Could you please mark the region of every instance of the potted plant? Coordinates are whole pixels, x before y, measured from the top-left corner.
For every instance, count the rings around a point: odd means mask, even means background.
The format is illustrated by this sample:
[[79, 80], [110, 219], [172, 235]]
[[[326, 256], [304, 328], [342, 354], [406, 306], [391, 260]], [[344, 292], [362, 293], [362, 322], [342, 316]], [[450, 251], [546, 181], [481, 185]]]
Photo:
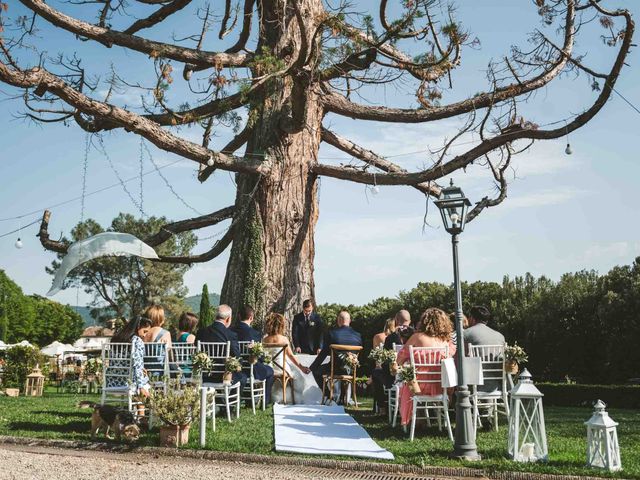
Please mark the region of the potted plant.
[[409, 365], [404, 365], [406, 366], [399, 367], [398, 372], [401, 380], [407, 385], [409, 389], [413, 394], [417, 394], [421, 393], [420, 388], [419, 382], [417, 381], [415, 368]]
[[167, 447], [178, 447], [187, 443], [189, 438], [189, 430], [193, 419], [197, 417], [199, 410], [199, 399], [198, 390], [192, 385], [181, 386], [178, 381], [170, 381], [166, 392], [159, 390], [156, 391], [152, 390], [150, 397], [150, 405], [153, 412], [164, 424], [160, 427], [160, 445]]
[[242, 368], [241, 363], [239, 359], [234, 357], [230, 357], [226, 359], [225, 366], [225, 372], [223, 376], [223, 384], [231, 385], [232, 381], [232, 377], [234, 372], [240, 372]]
[[515, 341], [514, 344], [505, 346], [505, 370], [507, 373], [514, 374], [518, 374], [518, 366], [527, 362], [528, 360], [528, 356], [522, 347], [517, 344]]

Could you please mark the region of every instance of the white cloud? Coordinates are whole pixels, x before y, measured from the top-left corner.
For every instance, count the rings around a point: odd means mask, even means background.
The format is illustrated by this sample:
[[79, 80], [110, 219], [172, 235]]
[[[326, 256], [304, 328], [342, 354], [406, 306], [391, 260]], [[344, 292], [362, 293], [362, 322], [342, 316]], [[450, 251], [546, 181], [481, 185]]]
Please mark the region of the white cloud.
[[586, 191], [573, 188], [564, 188], [560, 187], [556, 189], [533, 193], [520, 196], [510, 196], [500, 208], [503, 210], [510, 210], [518, 208], [539, 207], [561, 204], [588, 193]]

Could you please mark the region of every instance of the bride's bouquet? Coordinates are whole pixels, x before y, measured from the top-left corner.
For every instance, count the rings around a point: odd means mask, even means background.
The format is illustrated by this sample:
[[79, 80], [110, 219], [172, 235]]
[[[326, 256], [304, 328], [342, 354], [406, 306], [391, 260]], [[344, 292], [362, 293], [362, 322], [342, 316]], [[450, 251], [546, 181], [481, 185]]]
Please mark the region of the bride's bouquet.
[[397, 353], [393, 350], [387, 350], [381, 345], [371, 350], [368, 358], [374, 361], [377, 367], [380, 367], [385, 364], [390, 364], [396, 361]]

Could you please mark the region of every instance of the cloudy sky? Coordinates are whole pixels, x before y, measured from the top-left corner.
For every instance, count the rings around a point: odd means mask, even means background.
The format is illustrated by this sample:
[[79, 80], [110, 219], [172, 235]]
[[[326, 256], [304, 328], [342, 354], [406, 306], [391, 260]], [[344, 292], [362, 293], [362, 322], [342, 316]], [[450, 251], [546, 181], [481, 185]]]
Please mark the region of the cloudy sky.
[[[464, 280], [500, 280], [503, 275], [542, 274], [555, 278], [566, 272], [590, 268], [605, 272], [613, 266], [631, 263], [640, 252], [640, 228], [637, 211], [638, 147], [638, 113], [615, 94], [597, 118], [569, 138], [574, 154], [564, 154], [566, 139], [539, 143], [515, 160], [507, 202], [484, 213], [468, 226], [461, 240], [461, 274]], [[367, 193], [365, 187], [323, 177], [320, 189], [320, 217], [317, 228], [316, 282], [318, 302], [362, 303], [381, 296], [392, 296], [423, 281], [452, 281], [450, 240], [432, 203], [428, 206], [427, 227], [423, 228], [426, 204], [422, 195], [410, 188], [384, 186], [377, 197]], [[7, 98], [14, 90], [0, 86], [5, 95], [0, 105], [0, 235], [38, 219], [43, 209], [80, 196], [85, 136], [77, 127], [58, 124], [39, 126], [14, 118], [22, 103]], [[481, 41], [480, 49], [463, 51], [463, 66], [453, 73], [454, 90], [444, 100], [452, 101], [486, 89], [485, 70], [490, 59], [505, 56], [513, 43], [526, 47], [526, 32], [541, 27], [532, 2], [485, 1], [479, 10], [476, 2], [459, 1], [458, 19]], [[194, 163], [152, 148], [153, 159], [163, 170], [178, 198], [165, 184], [147, 157], [143, 161], [143, 196], [145, 213], [177, 220], [194, 215], [192, 208], [205, 213], [231, 204], [233, 196], [232, 176], [220, 171], [202, 185], [197, 181]], [[461, 126], [457, 119], [422, 125], [388, 125], [327, 116], [324, 125], [413, 171], [429, 163], [428, 149], [437, 148]], [[55, 256], [38, 245], [36, 225], [22, 229], [23, 250], [13, 248], [18, 233], [0, 239], [0, 266], [29, 293], [45, 294], [52, 278], [43, 271]], [[49, 52], [78, 53], [97, 74], [107, 74], [110, 61], [124, 77], [148, 76], [151, 65], [144, 56], [75, 41], [71, 36], [40, 22], [39, 34]], [[567, 76], [534, 96], [525, 109], [528, 118], [542, 125], [578, 113], [595, 98], [585, 77]], [[88, 155], [88, 193], [116, 183], [117, 187], [86, 197], [85, 215], [106, 225], [118, 212], [137, 212], [104, 155], [94, 149]], [[137, 176], [140, 169], [139, 140], [131, 134], [120, 132], [106, 135], [103, 141], [118, 174], [125, 179]], [[227, 257], [222, 256], [211, 262], [193, 267], [184, 279], [192, 294], [198, 293], [206, 281], [211, 291], [220, 291]], [[473, 202], [492, 192], [492, 182], [483, 169], [472, 167], [453, 176]], [[577, 47], [595, 67], [607, 68], [614, 52], [600, 41], [601, 30], [593, 26]], [[75, 200], [53, 208], [50, 232], [54, 237], [67, 232], [81, 218], [81, 201]], [[616, 90], [640, 107], [640, 76], [637, 51], [633, 51]], [[383, 87], [367, 91], [370, 102], [402, 106], [415, 105], [415, 98], [401, 88]], [[319, 153], [324, 162], [349, 162], [349, 158], [328, 146]], [[73, 304], [88, 300], [82, 292], [62, 291], [54, 299]], [[631, 0], [606, 0], [607, 7], [625, 6], [640, 18], [640, 4]], [[134, 90], [120, 91], [114, 101], [132, 104], [140, 95]], [[126, 183], [133, 197], [139, 199], [140, 181]], [[197, 233], [205, 239], [223, 230], [220, 226]], [[197, 251], [207, 250], [213, 240], [202, 240]], [[182, 134], [194, 140], [198, 132], [186, 129]], [[214, 141], [221, 146], [227, 138], [223, 133]], [[51, 2], [67, 12], [70, 5]]]

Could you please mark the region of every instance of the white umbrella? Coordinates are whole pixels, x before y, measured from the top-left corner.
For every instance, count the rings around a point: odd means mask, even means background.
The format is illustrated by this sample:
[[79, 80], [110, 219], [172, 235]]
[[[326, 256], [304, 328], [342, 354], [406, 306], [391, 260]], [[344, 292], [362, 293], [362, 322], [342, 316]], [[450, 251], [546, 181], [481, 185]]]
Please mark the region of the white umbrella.
[[58, 341], [55, 341], [40, 350], [45, 355], [51, 357], [55, 357], [63, 354], [66, 352], [74, 351], [75, 350], [72, 346], [66, 345]]
[[22, 341], [16, 344], [12, 345], [13, 346], [20, 346], [31, 347], [32, 345], [31, 343], [25, 340]]

